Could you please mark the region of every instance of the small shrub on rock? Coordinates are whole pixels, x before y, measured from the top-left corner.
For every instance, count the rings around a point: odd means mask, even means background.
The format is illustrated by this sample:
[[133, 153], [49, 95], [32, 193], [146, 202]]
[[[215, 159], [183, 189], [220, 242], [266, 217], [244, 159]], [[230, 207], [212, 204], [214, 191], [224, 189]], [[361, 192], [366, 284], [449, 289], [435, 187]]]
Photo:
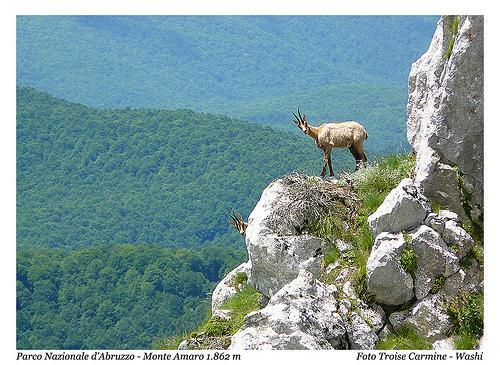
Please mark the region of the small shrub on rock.
[[441, 274], [436, 277], [435, 278], [434, 280], [431, 288], [430, 291], [431, 294], [435, 294], [439, 292], [443, 286], [445, 281], [445, 276]]
[[238, 289], [241, 285], [246, 284], [248, 280], [248, 275], [244, 272], [238, 272], [234, 277], [232, 281], [232, 285]]
[[417, 268], [417, 256], [414, 250], [411, 248], [407, 246], [408, 247], [405, 247], [402, 253], [400, 260], [400, 262], [402, 266], [405, 271], [411, 274], [415, 272]]

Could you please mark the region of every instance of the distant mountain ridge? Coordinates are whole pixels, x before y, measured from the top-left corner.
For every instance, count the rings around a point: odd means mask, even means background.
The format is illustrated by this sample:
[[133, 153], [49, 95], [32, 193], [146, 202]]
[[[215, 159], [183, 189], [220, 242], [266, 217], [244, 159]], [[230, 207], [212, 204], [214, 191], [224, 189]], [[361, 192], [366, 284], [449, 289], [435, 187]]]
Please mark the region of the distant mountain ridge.
[[[215, 113], [282, 127], [289, 121], [289, 111], [299, 106], [306, 108], [309, 116], [321, 122], [333, 119], [356, 118], [385, 130], [388, 125], [393, 126], [389, 132], [396, 145], [406, 144], [406, 138], [401, 132], [404, 128], [407, 77], [411, 63], [425, 50], [438, 17], [378, 16], [215, 16], [138, 17], [134, 16], [19, 16], [17, 20], [17, 81], [19, 85], [32, 86], [68, 100], [98, 107], [152, 107], [166, 109], [182, 108]], [[372, 147], [382, 152], [394, 151], [395, 146], [384, 147], [374, 135]]]

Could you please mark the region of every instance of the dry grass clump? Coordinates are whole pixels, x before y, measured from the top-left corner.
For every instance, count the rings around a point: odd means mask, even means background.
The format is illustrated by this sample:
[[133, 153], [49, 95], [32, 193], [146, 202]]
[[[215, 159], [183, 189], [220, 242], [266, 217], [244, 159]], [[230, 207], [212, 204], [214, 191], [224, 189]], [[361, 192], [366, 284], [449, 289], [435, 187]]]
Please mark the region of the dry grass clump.
[[[342, 210], [347, 212], [347, 216], [353, 216], [358, 208], [360, 200], [354, 192], [351, 187], [340, 181], [336, 182], [325, 180], [319, 177], [309, 176], [305, 174], [294, 172], [279, 180], [286, 189], [286, 196], [289, 201], [276, 207], [273, 213], [270, 217], [270, 225], [279, 226], [283, 224], [297, 222], [297, 216], [299, 215], [306, 218], [302, 224], [314, 221], [318, 219], [322, 216], [333, 206], [342, 206]], [[296, 227], [300, 230], [301, 227]]]

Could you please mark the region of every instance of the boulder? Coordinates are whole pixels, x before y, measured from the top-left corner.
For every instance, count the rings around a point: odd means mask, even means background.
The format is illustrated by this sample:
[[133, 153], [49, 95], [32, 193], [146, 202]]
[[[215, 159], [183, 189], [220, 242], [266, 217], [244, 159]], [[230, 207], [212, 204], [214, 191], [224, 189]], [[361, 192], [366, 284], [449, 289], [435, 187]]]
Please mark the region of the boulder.
[[448, 300], [453, 298], [463, 292], [474, 292], [483, 290], [482, 283], [483, 283], [484, 275], [483, 271], [479, 264], [475, 259], [471, 259], [468, 267], [460, 270], [453, 275], [449, 276], [444, 282], [441, 292]]
[[416, 302], [409, 310], [392, 314], [389, 318], [390, 322], [396, 330], [405, 324], [416, 331], [418, 334], [432, 342], [438, 340], [445, 338], [448, 334], [452, 326], [451, 320], [446, 310], [446, 303], [442, 294], [434, 294], [426, 297], [420, 301]]
[[214, 291], [212, 295], [212, 312], [213, 312], [220, 308], [224, 301], [230, 297], [237, 293], [238, 288], [234, 280], [238, 273], [243, 273], [249, 276], [250, 274], [251, 262], [247, 262], [242, 264], [233, 270], [228, 274], [219, 282]]
[[379, 339], [378, 332], [381, 331], [385, 324], [385, 314], [382, 308], [378, 305], [370, 306], [357, 299], [355, 308], [351, 305], [348, 313], [345, 318], [350, 346], [351, 349], [358, 349], [365, 350], [374, 349]]
[[[483, 133], [484, 118], [483, 111], [484, 100], [483, 91], [484, 78], [483, 55], [483, 16], [444, 16], [438, 23], [434, 36], [427, 52], [412, 65], [408, 81], [407, 128], [408, 139], [416, 154], [415, 184], [420, 187], [425, 195], [445, 207], [449, 207], [463, 217], [469, 215], [474, 219], [480, 220], [483, 204], [483, 166], [484, 162]], [[463, 189], [467, 190], [469, 210], [467, 214], [462, 205]], [[452, 24], [458, 22], [458, 29]], [[457, 184], [457, 176], [461, 181]]]
[[376, 302], [388, 305], [399, 305], [409, 301], [414, 297], [413, 288], [414, 288], [412, 276], [404, 270], [400, 262], [401, 255], [406, 243], [401, 233], [395, 234], [383, 232], [376, 237], [375, 242], [367, 262], [367, 278], [368, 290], [374, 294]]
[[432, 345], [433, 350], [455, 350], [455, 348], [454, 341], [452, 337], [449, 337], [444, 339], [435, 341]]
[[316, 280], [313, 274], [302, 269], [296, 278], [282, 288], [272, 297], [265, 308], [251, 313], [245, 317], [243, 326], [232, 338], [229, 350], [282, 349], [339, 349], [348, 347], [346, 327], [343, 320], [337, 311], [339, 306], [334, 296], [337, 290], [334, 285], [326, 285]]
[[457, 222], [458, 222], [458, 215], [455, 213], [448, 210], [440, 210], [439, 213], [430, 213], [425, 220], [424, 224], [430, 227], [439, 233], [439, 234], [443, 234], [445, 223], [451, 220]]
[[212, 318], [219, 318], [219, 319], [227, 321], [231, 319], [233, 315], [233, 310], [225, 310], [217, 309], [219, 310], [215, 310], [212, 314]]
[[368, 221], [371, 231], [374, 237], [383, 232], [392, 232], [394, 233], [415, 228], [422, 224], [424, 220], [430, 212], [431, 208], [427, 200], [414, 185], [412, 179], [406, 178], [401, 181], [396, 188], [391, 191], [380, 206], [373, 214], [369, 216]]
[[374, 349], [377, 342], [379, 338], [377, 334], [373, 329], [358, 313], [355, 312], [351, 314], [349, 323], [348, 328], [348, 333], [349, 341], [351, 345], [351, 349], [356, 349], [367, 350]]
[[443, 231], [442, 236], [445, 243], [454, 251], [456, 255], [460, 258], [464, 257], [469, 251], [475, 243], [471, 236], [461, 227], [458, 225], [457, 221], [449, 220], [445, 222]]
[[418, 300], [422, 299], [428, 295], [435, 281], [438, 277], [442, 276], [442, 280], [447, 277], [455, 273], [460, 269], [459, 264], [459, 260], [446, 244], [443, 241], [438, 233], [426, 225], [421, 225], [416, 232], [411, 234], [411, 240], [409, 244], [416, 254], [417, 260], [417, 268], [414, 274], [415, 295]]

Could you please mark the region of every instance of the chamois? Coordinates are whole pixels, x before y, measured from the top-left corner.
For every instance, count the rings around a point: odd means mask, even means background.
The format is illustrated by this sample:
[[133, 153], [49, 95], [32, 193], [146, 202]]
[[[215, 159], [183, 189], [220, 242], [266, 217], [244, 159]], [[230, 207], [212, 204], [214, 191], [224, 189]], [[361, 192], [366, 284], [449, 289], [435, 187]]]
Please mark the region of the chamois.
[[244, 222], [244, 221], [242, 217], [239, 213], [235, 213], [233, 212], [230, 216], [231, 219], [230, 224], [239, 232], [241, 236], [245, 236], [248, 223]]
[[333, 148], [344, 148], [348, 147], [356, 162], [355, 172], [357, 171], [362, 163], [367, 163], [368, 160], [364, 151], [364, 147], [363, 143], [368, 137], [366, 130], [361, 124], [354, 121], [336, 122], [326, 123], [316, 127], [308, 124], [306, 115], [301, 113], [298, 108], [298, 116], [292, 112], [295, 118], [293, 121], [303, 132], [315, 140], [317, 147], [324, 151], [322, 177], [326, 176], [326, 165], [329, 167], [330, 176], [334, 176], [331, 160], [331, 152]]

